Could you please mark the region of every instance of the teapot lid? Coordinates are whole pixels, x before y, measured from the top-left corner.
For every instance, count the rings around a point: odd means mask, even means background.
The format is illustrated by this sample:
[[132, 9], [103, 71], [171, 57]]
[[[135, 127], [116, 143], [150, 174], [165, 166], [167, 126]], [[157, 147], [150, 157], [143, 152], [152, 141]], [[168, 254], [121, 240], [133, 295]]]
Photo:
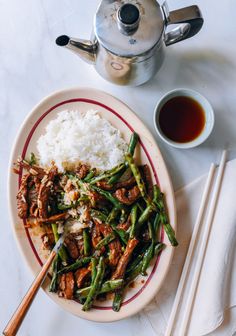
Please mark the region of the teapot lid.
[[162, 36], [164, 28], [164, 17], [160, 6], [156, 0], [103, 0], [100, 5], [96, 14], [95, 19], [94, 31], [98, 41], [109, 51], [117, 55], [130, 57], [142, 54], [151, 49], [159, 41]]

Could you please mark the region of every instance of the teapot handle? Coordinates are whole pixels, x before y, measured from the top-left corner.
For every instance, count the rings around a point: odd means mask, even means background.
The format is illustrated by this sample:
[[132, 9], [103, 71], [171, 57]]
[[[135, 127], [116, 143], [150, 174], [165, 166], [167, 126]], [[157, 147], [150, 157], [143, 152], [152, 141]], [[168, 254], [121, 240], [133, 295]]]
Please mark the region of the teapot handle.
[[200, 30], [202, 26], [204, 21], [200, 11], [199, 7], [195, 5], [183, 8], [169, 12], [168, 7], [165, 1], [162, 7], [164, 13], [165, 21], [166, 26], [173, 24], [181, 24], [174, 28], [168, 32], [165, 32], [164, 39], [166, 46], [168, 46], [181, 41], [189, 38], [197, 34]]

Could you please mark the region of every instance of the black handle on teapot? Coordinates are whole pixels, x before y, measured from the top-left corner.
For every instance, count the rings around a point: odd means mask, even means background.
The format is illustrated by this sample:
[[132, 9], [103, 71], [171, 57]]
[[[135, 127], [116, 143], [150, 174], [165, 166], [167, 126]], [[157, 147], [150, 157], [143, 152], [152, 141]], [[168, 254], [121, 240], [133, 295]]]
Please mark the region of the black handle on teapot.
[[195, 5], [183, 8], [169, 12], [166, 2], [165, 2], [162, 7], [164, 13], [166, 25], [167, 26], [174, 24], [181, 24], [166, 33], [165, 31], [164, 40], [166, 46], [168, 46], [181, 41], [189, 38], [195, 35], [199, 32], [202, 27], [204, 21], [199, 7]]

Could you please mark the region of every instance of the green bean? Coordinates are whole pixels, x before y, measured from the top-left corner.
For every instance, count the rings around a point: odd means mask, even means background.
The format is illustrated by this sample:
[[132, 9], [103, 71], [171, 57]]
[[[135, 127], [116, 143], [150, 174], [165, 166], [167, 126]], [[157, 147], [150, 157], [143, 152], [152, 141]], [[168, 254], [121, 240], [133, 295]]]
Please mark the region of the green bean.
[[126, 272], [127, 275], [132, 272], [143, 258], [143, 254], [144, 253], [140, 254], [133, 260], [131, 264], [127, 267]]
[[160, 220], [162, 224], [170, 242], [172, 246], [178, 246], [178, 242], [175, 236], [175, 232], [169, 222], [167, 216], [164, 203], [164, 194], [160, 194], [161, 198], [159, 199], [157, 203], [160, 213]]
[[120, 309], [123, 297], [123, 289], [120, 289], [116, 291], [115, 294], [113, 301], [112, 307], [113, 311], [118, 312]]
[[159, 241], [160, 237], [159, 238], [160, 233], [160, 229], [161, 223], [160, 218], [161, 218], [159, 213], [157, 213], [155, 217], [153, 225], [155, 240], [156, 242]]
[[106, 222], [107, 218], [107, 216], [105, 214], [98, 210], [92, 209], [90, 212], [90, 213], [93, 219], [94, 218], [95, 218], [103, 222]]
[[32, 165], [36, 165], [37, 163], [37, 159], [34, 153], [32, 152], [31, 151], [29, 163], [32, 167]]
[[131, 136], [128, 148], [128, 153], [132, 155], [133, 157], [135, 149], [135, 148], [139, 139], [139, 137], [137, 133], [135, 132], [133, 132]]
[[65, 174], [69, 179], [74, 180], [72, 179], [77, 179], [78, 178], [75, 173], [71, 172], [66, 172]]
[[78, 188], [85, 192], [87, 191], [87, 189], [84, 182], [81, 180], [77, 178], [79, 177], [74, 177], [74, 181], [75, 179], [78, 187]]
[[73, 206], [73, 204], [68, 205], [60, 203], [59, 204], [58, 202], [57, 207], [59, 210], [64, 210], [71, 209]]
[[91, 249], [90, 240], [90, 236], [89, 232], [87, 228], [86, 227], [83, 231], [83, 236], [84, 250], [84, 254], [85, 256], [89, 256]]
[[172, 246], [176, 246], [174, 247], [178, 246], [178, 241], [177, 241], [175, 236], [175, 232], [172, 227], [169, 223], [164, 223], [163, 226], [165, 231]]
[[93, 169], [89, 171], [89, 172], [83, 180], [85, 182], [90, 182], [90, 180], [94, 177], [96, 170], [97, 169]]
[[[156, 201], [157, 201], [160, 194], [159, 191], [158, 187], [155, 184], [153, 188], [154, 189], [153, 192], [154, 196], [152, 202], [147, 206], [145, 210], [144, 211], [139, 203], [138, 205], [139, 207], [142, 211], [142, 213], [140, 217], [136, 226], [137, 226], [137, 232], [143, 224], [148, 220], [154, 211], [157, 211]], [[150, 227], [151, 224], [148, 224], [150, 229], [152, 229], [150, 233], [151, 233], [152, 239], [154, 238], [154, 233], [153, 228]]]
[[116, 228], [115, 224], [111, 224], [112, 229], [116, 232], [119, 237], [124, 244], [127, 245], [129, 237], [129, 235], [125, 230]]
[[79, 259], [75, 261], [76, 262], [72, 264], [61, 269], [58, 273], [59, 274], [65, 273], [77, 270], [79, 268], [87, 264], [91, 261], [91, 257], [86, 257]]
[[80, 203], [80, 202], [84, 201], [88, 201], [89, 200], [88, 196], [84, 195], [80, 197], [77, 201], [73, 202], [72, 203], [67, 205], [68, 204], [59, 203], [57, 204], [57, 208], [60, 210], [65, 210], [73, 208], [76, 208]]
[[109, 178], [119, 172], [123, 169], [124, 169], [124, 163], [122, 163], [118, 165], [110, 170], [106, 171], [100, 175], [96, 176], [90, 180], [90, 184], [94, 184], [99, 181], [105, 179]]
[[89, 201], [89, 197], [87, 195], [83, 195], [79, 197], [79, 198], [74, 205], [74, 207], [77, 207], [78, 206], [80, 202], [85, 201]]
[[158, 186], [156, 185], [154, 185], [153, 188], [153, 202], [156, 203], [161, 195], [161, 192]]
[[156, 232], [155, 234], [153, 223], [150, 221], [148, 221], [148, 227], [149, 235], [153, 243], [154, 242], [156, 241]]
[[128, 211], [127, 213], [126, 209], [122, 208], [124, 209], [121, 209], [120, 223], [125, 223], [128, 217]]
[[152, 214], [156, 209], [156, 208], [153, 202], [152, 203], [148, 205], [139, 218], [137, 223], [137, 227], [139, 228], [149, 219]]
[[[122, 279], [118, 279], [116, 280], [109, 280], [103, 283], [101, 289], [98, 293], [98, 295], [113, 291], [123, 286], [124, 282], [124, 280]], [[82, 299], [87, 297], [91, 288], [91, 286], [76, 290], [75, 295], [76, 298], [82, 298]]]
[[138, 205], [137, 203], [133, 205], [131, 211], [131, 225], [130, 234], [130, 238], [134, 238], [134, 237], [136, 233], [136, 225], [137, 219], [138, 209]]
[[60, 262], [59, 256], [57, 255], [56, 255], [52, 265], [52, 279], [49, 287], [49, 291], [52, 292], [57, 292], [58, 282], [58, 274], [57, 274], [59, 270]]
[[[133, 157], [135, 149], [135, 148], [137, 144], [139, 137], [137, 133], [133, 132], [131, 136], [127, 152], [131, 154]], [[108, 181], [108, 183], [112, 185], [118, 181], [124, 173], [128, 167], [128, 165], [127, 161], [125, 161], [125, 165], [123, 169], [119, 172], [111, 177]]]
[[154, 250], [155, 246], [153, 242], [152, 242], [148, 249], [146, 251], [144, 255], [142, 264], [141, 273], [142, 275], [146, 275], [146, 271], [154, 255]]
[[150, 198], [147, 194], [145, 184], [142, 178], [141, 174], [137, 165], [136, 165], [132, 156], [129, 152], [125, 156], [126, 161], [127, 161], [132, 172], [135, 178], [137, 184], [139, 188], [141, 195], [144, 199], [147, 204], [149, 204], [151, 203], [151, 199]]
[[104, 258], [102, 257], [100, 257], [99, 262], [97, 268], [97, 273], [93, 283], [91, 286], [91, 287], [85, 302], [82, 308], [83, 311], [85, 311], [89, 310], [94, 300], [100, 291], [102, 286], [102, 283], [105, 271], [105, 267]]
[[126, 166], [124, 166], [124, 168], [120, 171], [111, 177], [109, 178], [108, 183], [108, 184], [112, 185], [119, 181], [122, 176], [126, 170]]
[[[58, 253], [62, 261], [67, 262], [68, 258], [68, 256], [64, 245], [62, 245]], [[60, 237], [57, 230], [58, 230], [58, 228], [57, 224], [53, 223], [51, 225], [54, 236], [55, 242], [57, 242], [58, 241]]]
[[157, 244], [156, 245], [154, 251], [154, 255], [158, 256], [163, 249], [164, 249], [166, 245], [163, 243], [159, 243]]
[[122, 203], [120, 202], [119, 201], [119, 200], [112, 196], [112, 194], [107, 191], [104, 190], [98, 187], [93, 185], [94, 186], [91, 186], [93, 190], [97, 191], [99, 193], [112, 203], [117, 209], [123, 209], [124, 207]]
[[117, 216], [120, 211], [120, 210], [114, 207], [111, 211], [107, 218], [106, 223], [109, 224], [112, 222], [114, 222]]
[[117, 237], [116, 236], [114, 233], [111, 233], [109, 234], [100, 241], [99, 242], [96, 246], [95, 249], [98, 250], [102, 247], [108, 244]]
[[[159, 195], [158, 196], [155, 200], [155, 202], [158, 208], [160, 213], [159, 218], [155, 226], [157, 231], [161, 222], [167, 235], [170, 242], [172, 246], [178, 246], [178, 241], [177, 241], [175, 236], [175, 232], [172, 227], [168, 222], [168, 220], [164, 203], [164, 194], [159, 191], [161, 190], [158, 190]], [[158, 188], [157, 185], [156, 188]]]
[[93, 257], [91, 260], [91, 285], [93, 284], [96, 277], [97, 271], [97, 267], [96, 269], [97, 265], [97, 259]]

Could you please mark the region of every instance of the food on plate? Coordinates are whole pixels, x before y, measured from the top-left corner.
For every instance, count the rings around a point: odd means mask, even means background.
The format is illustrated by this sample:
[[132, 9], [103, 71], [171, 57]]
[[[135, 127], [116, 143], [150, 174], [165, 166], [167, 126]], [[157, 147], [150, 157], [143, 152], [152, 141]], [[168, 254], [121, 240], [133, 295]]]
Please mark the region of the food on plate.
[[[38, 142], [39, 159], [33, 153], [28, 161], [19, 157], [15, 171], [19, 173], [24, 170], [17, 196], [18, 216], [24, 220], [27, 226], [41, 226], [44, 231], [42, 235], [42, 244], [44, 249], [51, 250], [61, 235], [65, 236], [64, 243], [53, 263], [50, 291], [55, 292], [61, 297], [69, 300], [74, 299], [83, 304], [82, 310], [87, 311], [93, 306], [95, 300], [104, 300], [109, 292], [109, 298], [113, 294], [113, 310], [119, 312], [125, 291], [130, 283], [134, 281], [138, 275], [147, 275], [147, 270], [154, 257], [158, 255], [165, 246], [160, 240], [160, 230], [162, 225], [173, 247], [178, 245], [174, 231], [169, 222], [165, 207], [164, 196], [157, 185], [153, 185], [150, 171], [148, 165], [137, 165], [135, 158], [135, 149], [138, 143], [138, 135], [133, 133], [128, 146], [119, 133], [108, 121], [98, 116], [96, 112], [90, 111], [82, 116], [76, 111], [71, 112], [67, 111], [62, 113], [47, 126], [45, 135], [41, 136]], [[83, 143], [87, 148], [83, 153]]]
[[40, 162], [44, 166], [50, 166], [52, 159], [60, 170], [64, 168], [69, 164], [74, 164], [78, 163], [78, 159], [92, 167], [103, 170], [107, 170], [123, 162], [125, 153], [127, 149], [127, 144], [121, 136], [120, 131], [113, 127], [107, 120], [103, 118], [94, 110], [90, 110], [85, 113], [81, 113], [78, 111], [70, 111], [66, 110], [59, 113], [56, 119], [50, 121], [46, 127], [46, 133], [39, 138], [37, 146]]

